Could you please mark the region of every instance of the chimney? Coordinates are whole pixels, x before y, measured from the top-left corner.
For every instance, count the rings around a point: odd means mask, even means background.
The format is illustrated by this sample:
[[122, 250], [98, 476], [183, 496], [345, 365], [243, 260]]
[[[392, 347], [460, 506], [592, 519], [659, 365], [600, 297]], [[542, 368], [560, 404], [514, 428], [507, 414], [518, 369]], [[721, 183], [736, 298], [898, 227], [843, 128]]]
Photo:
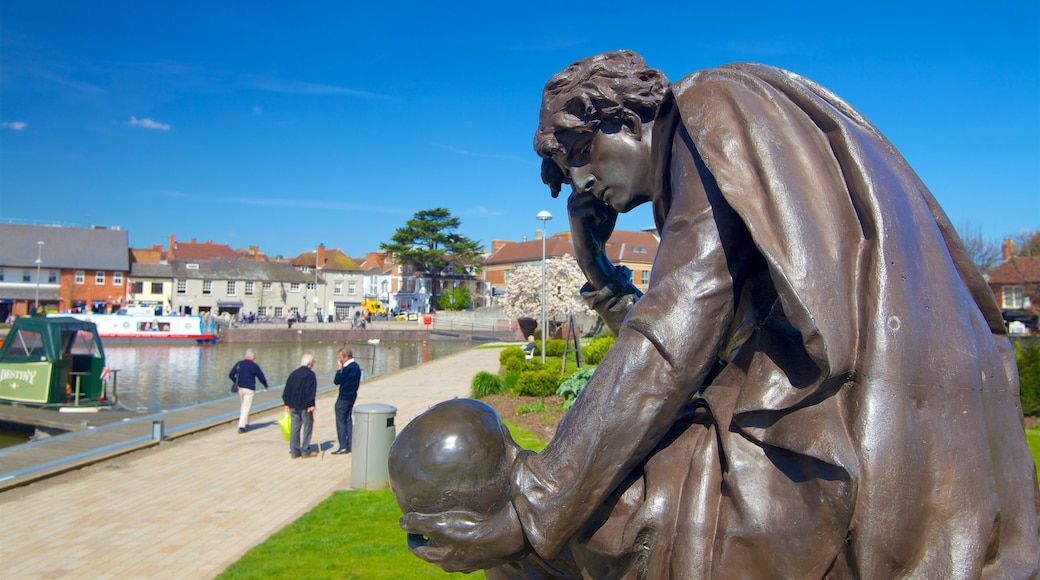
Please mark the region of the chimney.
[[492, 253], [496, 253], [503, 247], [511, 242], [507, 240], [492, 240]]
[[323, 243], [319, 243], [317, 250], [316, 256], [316, 260], [315, 267], [323, 266], [326, 260], [326, 251], [325, 247]]
[[167, 254], [169, 258], [175, 258], [175, 246], [176, 242], [175, 240], [175, 236], [173, 232], [171, 232], [169, 242], [169, 246]]
[[543, 235], [543, 230], [540, 229], [535, 231], [535, 240], [538, 240], [542, 239]]
[[1010, 238], [1005, 238], [1002, 248], [1002, 257], [1004, 261], [1006, 261], [1015, 256], [1017, 251], [1014, 241]]

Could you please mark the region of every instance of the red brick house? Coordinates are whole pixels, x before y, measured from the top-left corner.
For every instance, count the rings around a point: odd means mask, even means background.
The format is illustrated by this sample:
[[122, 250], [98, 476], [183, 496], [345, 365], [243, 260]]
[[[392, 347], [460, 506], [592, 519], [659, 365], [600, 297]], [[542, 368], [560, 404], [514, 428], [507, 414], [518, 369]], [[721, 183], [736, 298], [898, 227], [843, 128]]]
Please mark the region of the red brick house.
[[1028, 332], [1037, 333], [1037, 321], [1040, 314], [1040, 256], [1013, 256], [1014, 246], [1009, 249], [1005, 246], [1005, 261], [992, 270], [987, 281], [994, 294], [1006, 322], [1020, 321], [1024, 323]]

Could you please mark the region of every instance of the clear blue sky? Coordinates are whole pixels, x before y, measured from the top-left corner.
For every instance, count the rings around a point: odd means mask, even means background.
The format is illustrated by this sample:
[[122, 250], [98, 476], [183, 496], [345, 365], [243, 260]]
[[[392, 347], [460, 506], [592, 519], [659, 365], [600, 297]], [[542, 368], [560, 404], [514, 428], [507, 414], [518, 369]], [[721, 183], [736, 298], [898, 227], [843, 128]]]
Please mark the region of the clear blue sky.
[[[375, 249], [418, 210], [444, 206], [463, 221], [459, 232], [490, 246], [491, 240], [533, 238], [540, 209], [554, 213], [549, 234], [566, 229], [565, 200], [551, 198], [539, 179], [539, 161], [531, 147], [543, 85], [549, 76], [580, 58], [619, 47], [635, 50], [675, 81], [695, 70], [737, 61], [758, 61], [792, 70], [827, 86], [871, 119], [904, 154], [958, 227], [969, 221], [992, 241], [1021, 230], [1040, 230], [1040, 15], [1035, 0], [982, 5], [976, 2], [682, 2], [517, 3], [365, 2], [65, 2], [2, 0], [0, 10], [0, 219], [123, 227], [135, 248], [167, 243], [170, 234], [291, 256], [323, 243], [356, 256]], [[641, 209], [619, 222], [625, 230], [652, 226], [650, 213]], [[643, 17], [633, 7], [657, 7]]]

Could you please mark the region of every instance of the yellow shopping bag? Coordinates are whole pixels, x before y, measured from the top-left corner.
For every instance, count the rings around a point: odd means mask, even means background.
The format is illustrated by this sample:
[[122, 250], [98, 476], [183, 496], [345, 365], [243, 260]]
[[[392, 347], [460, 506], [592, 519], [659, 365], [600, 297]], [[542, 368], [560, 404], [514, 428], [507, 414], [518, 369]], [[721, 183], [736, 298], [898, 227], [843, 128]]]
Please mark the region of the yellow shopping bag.
[[290, 437], [291, 421], [291, 416], [289, 411], [284, 411], [282, 417], [278, 420], [278, 424], [281, 426], [281, 430], [285, 441], [289, 441]]

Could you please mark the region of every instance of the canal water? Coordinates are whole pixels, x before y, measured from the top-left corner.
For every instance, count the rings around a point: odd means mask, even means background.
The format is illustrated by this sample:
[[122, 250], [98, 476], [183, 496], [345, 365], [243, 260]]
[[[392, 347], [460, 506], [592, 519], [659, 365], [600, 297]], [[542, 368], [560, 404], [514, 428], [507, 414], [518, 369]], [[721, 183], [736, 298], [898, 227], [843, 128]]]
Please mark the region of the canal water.
[[[220, 343], [213, 345], [105, 345], [106, 365], [117, 373], [115, 392], [119, 406], [131, 411], [150, 413], [178, 409], [231, 396], [229, 372], [236, 362], [242, 359], [247, 348], [252, 348], [256, 354], [255, 362], [259, 364], [272, 388], [283, 385], [290, 373], [300, 366], [301, 355], [311, 352], [315, 357], [314, 371], [319, 377], [319, 384], [330, 384], [337, 367], [337, 352], [344, 344], [337, 342], [318, 343]], [[426, 342], [398, 342], [349, 344], [367, 379], [471, 348], [472, 344], [464, 342], [430, 341]]]
[[[242, 359], [247, 348], [252, 348], [271, 388], [283, 386], [290, 372], [298, 368], [303, 353], [314, 353], [315, 363], [313, 369], [319, 378], [319, 385], [330, 384], [337, 367], [337, 351], [344, 345], [339, 342], [297, 343], [220, 343], [212, 345], [105, 345], [106, 364], [112, 372], [109, 379], [109, 398], [113, 397], [113, 382], [118, 407], [143, 414], [179, 409], [232, 396], [229, 372], [236, 362]], [[365, 379], [389, 373], [471, 348], [472, 343], [457, 341], [428, 341], [420, 342], [350, 343], [356, 359], [362, 368]], [[0, 448], [23, 443], [29, 439], [31, 432], [0, 429]]]

